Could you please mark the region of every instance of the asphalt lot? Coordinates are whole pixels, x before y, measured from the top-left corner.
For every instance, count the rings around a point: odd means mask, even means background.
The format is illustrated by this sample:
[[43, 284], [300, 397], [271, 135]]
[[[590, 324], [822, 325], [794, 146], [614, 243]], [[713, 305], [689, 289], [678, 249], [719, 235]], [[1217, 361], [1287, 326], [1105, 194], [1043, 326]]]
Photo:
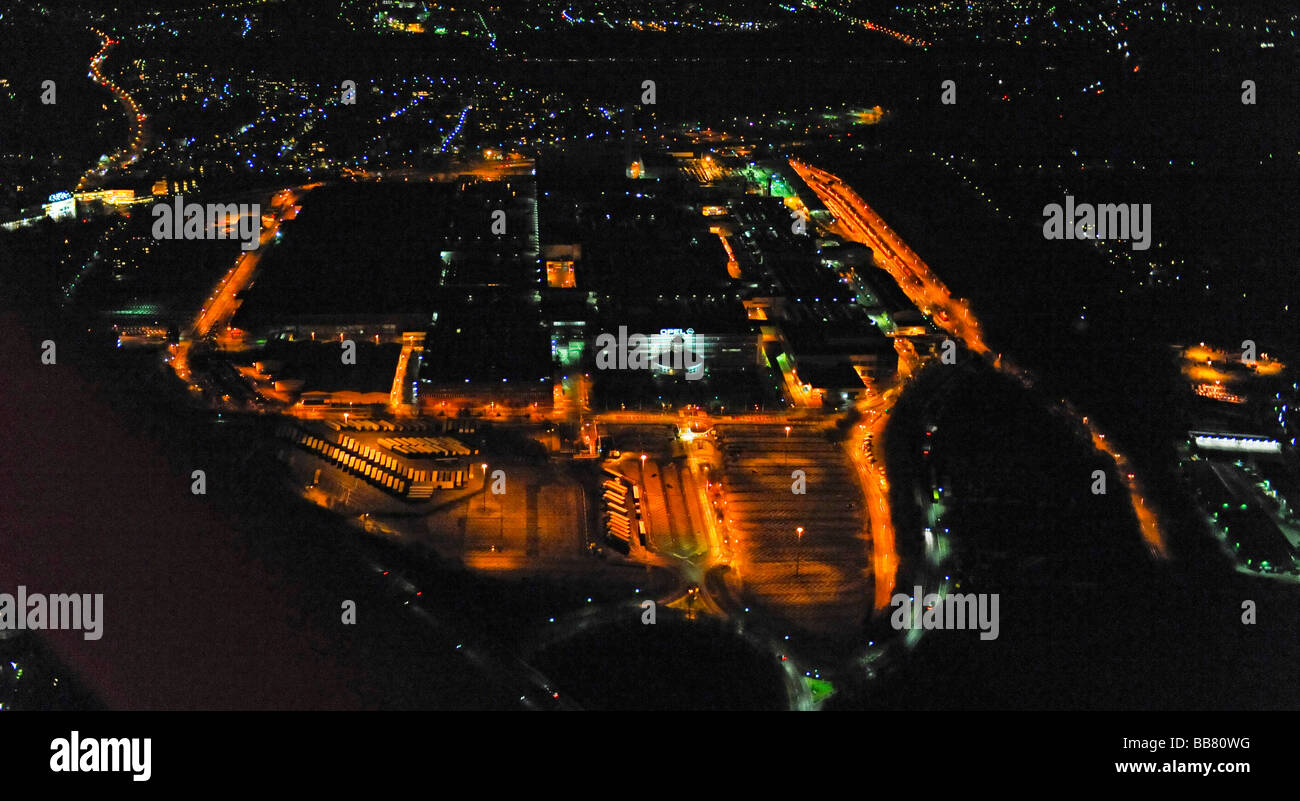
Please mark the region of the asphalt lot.
[[[795, 625], [819, 632], [849, 631], [863, 620], [871, 606], [870, 553], [863, 499], [850, 462], [841, 445], [829, 441], [819, 427], [795, 425], [787, 436], [782, 426], [719, 425], [725, 470], [723, 481], [727, 520], [737, 555], [732, 567], [741, 577], [743, 595], [747, 602]], [[800, 469], [806, 477], [806, 494], [794, 494], [792, 473]]]

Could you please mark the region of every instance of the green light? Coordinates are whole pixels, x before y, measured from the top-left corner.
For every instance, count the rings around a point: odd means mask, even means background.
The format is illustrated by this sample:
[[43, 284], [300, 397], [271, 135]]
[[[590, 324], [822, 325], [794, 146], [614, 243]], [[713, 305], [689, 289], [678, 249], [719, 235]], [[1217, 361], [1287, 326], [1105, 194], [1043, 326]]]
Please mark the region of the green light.
[[152, 304], [144, 303], [124, 309], [116, 310], [109, 313], [113, 315], [130, 316], [157, 316], [159, 308], [157, 304]]
[[809, 690], [812, 696], [814, 701], [820, 701], [833, 695], [835, 691], [831, 683], [822, 679], [817, 678], [805, 677], [805, 683]]

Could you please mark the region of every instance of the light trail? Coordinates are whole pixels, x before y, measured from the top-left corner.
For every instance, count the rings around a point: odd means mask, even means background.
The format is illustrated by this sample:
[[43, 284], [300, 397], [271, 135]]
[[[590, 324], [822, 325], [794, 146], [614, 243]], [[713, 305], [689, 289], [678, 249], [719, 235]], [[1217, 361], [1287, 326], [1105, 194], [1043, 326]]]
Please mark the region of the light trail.
[[110, 90], [126, 110], [132, 124], [128, 145], [125, 149], [117, 151], [108, 161], [94, 166], [81, 177], [76, 186], [77, 191], [83, 190], [104, 180], [112, 169], [124, 167], [136, 160], [142, 152], [146, 140], [145, 117], [140, 111], [138, 104], [119, 86], [101, 72], [100, 66], [107, 56], [108, 52], [117, 42], [101, 31], [92, 28], [93, 32], [101, 38], [101, 48], [90, 60], [89, 76], [102, 86]]

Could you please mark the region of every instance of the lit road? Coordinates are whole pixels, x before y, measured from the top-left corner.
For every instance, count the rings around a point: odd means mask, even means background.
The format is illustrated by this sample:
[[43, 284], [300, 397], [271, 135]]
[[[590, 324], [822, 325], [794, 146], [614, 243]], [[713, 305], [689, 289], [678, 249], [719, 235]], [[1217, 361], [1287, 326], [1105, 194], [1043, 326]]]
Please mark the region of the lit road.
[[[877, 262], [888, 271], [911, 301], [919, 308], [931, 315], [936, 325], [963, 342], [968, 350], [985, 358], [993, 356], [982, 336], [978, 322], [965, 302], [954, 298], [926, 265], [852, 189], [830, 173], [793, 159], [789, 163], [834, 216], [841, 229], [849, 238], [872, 247]], [[1153, 556], [1162, 557], [1166, 554], [1165, 541], [1152, 505], [1146, 499], [1127, 458], [1089, 420], [1063, 401], [1061, 407], [1085, 428], [1095, 449], [1109, 457], [1126, 487], [1143, 538]], [[1027, 373], [998, 354], [990, 360], [995, 368], [1029, 386], [1031, 381]], [[875, 532], [875, 506], [873, 502], [873, 535], [879, 548], [879, 534]], [[877, 572], [877, 604], [883, 576]], [[880, 487], [887, 487], [881, 474]]]
[[340, 170], [344, 177], [355, 181], [396, 182], [424, 181], [433, 182], [445, 182], [454, 181], [467, 176], [471, 176], [490, 181], [500, 180], [513, 176], [531, 175], [534, 171], [535, 165], [531, 159], [521, 157], [501, 160], [476, 160], [457, 165], [456, 170], [435, 172], [413, 168], [399, 168], [380, 170], [370, 170], [352, 167], [345, 167]]
[[878, 263], [886, 269], [917, 308], [931, 314], [934, 323], [964, 343], [968, 349], [981, 355], [989, 354], [976, 320], [966, 303], [953, 297], [927, 266], [852, 189], [828, 172], [791, 160], [791, 165], [819, 197], [849, 237], [872, 248]]
[[880, 610], [888, 607], [894, 590], [900, 561], [896, 549], [896, 539], [889, 502], [889, 486], [882, 460], [868, 457], [874, 454], [874, 443], [880, 442], [888, 419], [886, 412], [896, 401], [900, 388], [896, 385], [884, 393], [863, 401], [857, 406], [863, 415], [863, 422], [859, 426], [859, 432], [864, 434], [862, 449], [850, 446], [849, 450], [866, 498], [872, 545], [872, 565], [874, 580], [874, 608]]
[[117, 42], [101, 31], [93, 29], [102, 41], [101, 49], [90, 59], [90, 78], [111, 91], [124, 108], [131, 122], [128, 146], [114, 154], [106, 161], [101, 161], [84, 174], [78, 182], [76, 189], [82, 191], [103, 181], [112, 170], [122, 168], [132, 163], [139, 157], [147, 140], [146, 117], [140, 110], [136, 101], [111, 79], [104, 75], [100, 68], [109, 51]]
[[[191, 328], [179, 343], [170, 346], [169, 363], [178, 377], [189, 385], [192, 377], [189, 362], [189, 351], [194, 341], [203, 339], [215, 331], [220, 345], [227, 347], [238, 345], [239, 338], [231, 333], [228, 326], [239, 305], [238, 293], [249, 286], [261, 257], [261, 248], [274, 239], [280, 222], [295, 216], [300, 208], [297, 203], [302, 193], [319, 184], [310, 184], [300, 187], [283, 189], [273, 197], [270, 211], [263, 215], [262, 230], [257, 250], [242, 252], [234, 264], [222, 277], [199, 312]], [[228, 229], [237, 226], [239, 218], [233, 217], [226, 221]]]
[[[273, 240], [278, 230], [279, 222], [297, 215], [297, 203], [303, 188], [283, 190], [274, 197], [271, 204], [271, 212], [263, 215], [259, 249], [242, 253], [232, 268], [226, 273], [200, 312], [193, 326], [193, 337], [200, 340], [213, 331], [221, 332], [228, 324], [238, 307], [236, 295], [248, 285], [255, 271], [261, 255], [261, 248]], [[237, 225], [238, 217], [228, 221], [229, 226]]]

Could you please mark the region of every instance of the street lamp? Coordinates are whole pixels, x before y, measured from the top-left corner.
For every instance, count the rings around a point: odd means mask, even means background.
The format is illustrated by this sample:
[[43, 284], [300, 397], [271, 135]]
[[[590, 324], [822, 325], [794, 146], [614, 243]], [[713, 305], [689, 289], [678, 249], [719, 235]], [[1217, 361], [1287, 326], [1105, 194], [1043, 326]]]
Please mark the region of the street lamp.
[[483, 510], [486, 511], [486, 499], [488, 491], [487, 474], [487, 463], [481, 463], [481, 467], [483, 475]]
[[796, 563], [796, 576], [799, 576], [800, 572], [801, 547], [802, 535], [805, 529], [801, 526], [796, 528], [797, 538]]
[[784, 427], [785, 435], [784, 460], [786, 469], [788, 469], [788, 440], [791, 429], [791, 426], [787, 425]]

